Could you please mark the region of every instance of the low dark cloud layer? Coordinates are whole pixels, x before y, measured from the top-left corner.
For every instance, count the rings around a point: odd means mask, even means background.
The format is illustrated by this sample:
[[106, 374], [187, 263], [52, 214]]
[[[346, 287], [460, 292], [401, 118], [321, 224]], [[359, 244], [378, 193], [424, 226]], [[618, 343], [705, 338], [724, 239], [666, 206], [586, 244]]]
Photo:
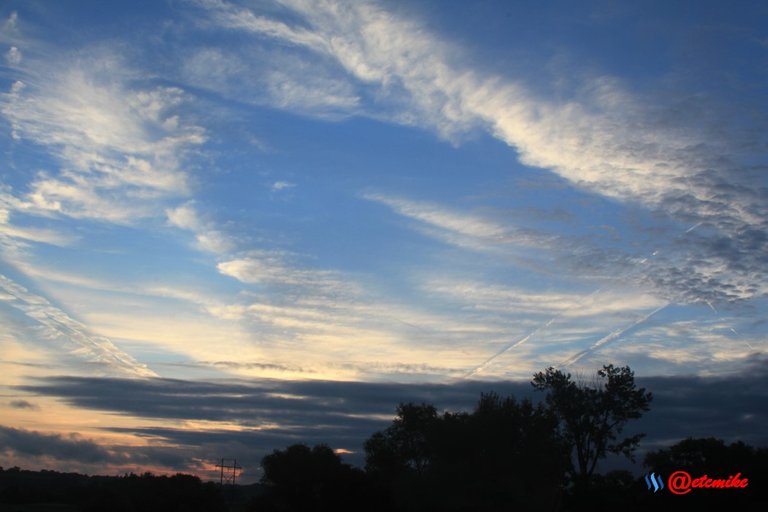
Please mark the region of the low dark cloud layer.
[[11, 451], [19, 455], [32, 456], [46, 456], [54, 459], [65, 460], [74, 460], [91, 463], [95, 463], [111, 461], [115, 458], [109, 450], [93, 441], [81, 437], [75, 434], [66, 436], [55, 434], [49, 434], [33, 431], [2, 426], [0, 426], [0, 453]]
[[654, 399], [650, 411], [632, 427], [647, 434], [646, 445], [663, 444], [687, 437], [720, 437], [730, 441], [739, 439], [756, 446], [768, 446], [768, 366], [764, 359], [754, 361], [742, 375], [734, 377], [707, 378], [703, 377], [663, 377], [639, 379], [639, 383], [654, 393]]
[[[396, 405], [403, 402], [432, 403], [440, 410], [471, 410], [483, 392], [495, 391], [501, 394], [539, 399], [528, 382], [463, 382], [447, 385], [421, 385], [320, 381], [279, 381], [275, 380], [202, 382], [162, 379], [137, 380], [125, 379], [60, 377], [41, 380], [38, 384], [23, 386], [22, 390], [36, 395], [56, 397], [75, 407], [111, 412], [146, 420], [146, 425], [135, 428], [110, 428], [112, 432], [128, 433], [148, 438], [151, 446], [136, 449], [104, 448], [78, 437], [69, 438], [6, 428], [2, 429], [2, 449], [25, 453], [46, 454], [54, 458], [142, 462], [165, 464], [180, 470], [191, 470], [199, 460], [213, 461], [220, 457], [235, 457], [251, 469], [251, 476], [255, 478], [260, 458], [271, 450], [299, 442], [311, 444], [322, 443], [354, 452], [345, 459], [355, 464], [363, 465], [362, 443], [374, 432], [386, 427], [394, 416]], [[639, 378], [638, 383], [654, 393], [651, 410], [630, 429], [645, 432], [644, 448], [651, 449], [688, 437], [718, 437], [731, 441], [739, 439], [753, 445], [768, 446], [768, 366], [760, 359], [745, 375], [723, 378], [683, 377]], [[177, 426], [184, 420], [236, 423], [243, 427], [238, 432], [223, 427], [196, 431]], [[169, 427], [157, 427], [154, 420], [167, 420]]]
[[392, 417], [399, 402], [427, 402], [446, 410], [468, 409], [475, 403], [482, 392], [494, 391], [521, 396], [530, 393], [530, 384], [517, 382], [490, 383], [486, 382], [467, 382], [453, 385], [429, 384], [416, 385], [406, 384], [323, 381], [287, 381], [273, 380], [200, 382], [166, 379], [143, 380], [76, 377], [55, 377], [42, 380], [39, 384], [20, 386], [21, 390], [40, 395], [57, 397], [75, 407], [112, 412], [142, 418], [174, 420], [194, 420], [236, 422], [246, 428], [263, 428], [268, 424], [279, 424], [283, 432], [328, 427], [343, 431], [355, 428], [372, 430], [386, 423], [381, 416]]

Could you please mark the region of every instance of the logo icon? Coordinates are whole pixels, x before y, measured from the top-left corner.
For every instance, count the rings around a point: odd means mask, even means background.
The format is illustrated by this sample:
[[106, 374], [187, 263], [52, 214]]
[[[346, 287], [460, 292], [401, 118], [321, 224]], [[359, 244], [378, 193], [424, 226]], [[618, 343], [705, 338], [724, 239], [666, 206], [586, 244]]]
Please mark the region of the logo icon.
[[685, 471], [676, 471], [670, 475], [668, 482], [670, 491], [675, 494], [680, 495], [688, 494], [691, 490], [692, 479], [689, 473]]
[[653, 488], [654, 493], [660, 490], [664, 489], [663, 479], [661, 475], [657, 475], [654, 473], [649, 474], [651, 475], [645, 474], [645, 480], [649, 491]]

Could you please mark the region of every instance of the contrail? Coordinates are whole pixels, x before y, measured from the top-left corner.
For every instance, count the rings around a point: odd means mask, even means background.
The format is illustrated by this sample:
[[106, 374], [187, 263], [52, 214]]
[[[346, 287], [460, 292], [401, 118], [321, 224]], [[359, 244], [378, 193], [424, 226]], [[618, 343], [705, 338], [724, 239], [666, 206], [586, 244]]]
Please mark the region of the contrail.
[[[542, 330], [547, 328], [556, 320], [564, 315], [565, 311], [550, 318], [545, 324], [541, 325], [519, 340], [503, 348], [478, 366], [466, 373], [461, 379], [470, 378], [489, 366], [494, 360], [511, 350], [521, 345]], [[666, 304], [645, 317], [623, 329], [615, 331], [597, 342], [591, 347], [574, 356], [575, 361], [609, 341], [624, 334], [628, 330], [645, 321], [649, 318], [669, 305], [670, 304]], [[698, 222], [687, 229], [681, 234], [676, 238], [681, 238], [699, 227], [704, 222]], [[597, 294], [601, 291], [600, 287], [583, 298], [575, 305], [567, 310], [569, 311], [581, 304], [589, 297]], [[645, 263], [651, 258], [655, 258], [660, 252], [658, 248], [649, 255], [638, 262], [639, 266]], [[620, 276], [613, 276], [614, 280]]]
[[[741, 337], [741, 334], [731, 327], [729, 327], [729, 330], [735, 334], [736, 336]], [[749, 350], [755, 350], [755, 349], [749, 342], [744, 339], [743, 338], [744, 343], [751, 349]]]
[[578, 303], [572, 306], [552, 317], [545, 323], [537, 327], [522, 338], [508, 345], [476, 367], [465, 374], [462, 379], [470, 378], [483, 370], [493, 361], [507, 352], [523, 344], [541, 331], [547, 328], [553, 323], [560, 318], [590, 297], [597, 295], [603, 289], [599, 288], [580, 299]]
[[[749, 342], [742, 338], [741, 334], [737, 330], [732, 327], [728, 327], [729, 330], [738, 337], [741, 338], [744, 343], [748, 346], [750, 350], [755, 350], [754, 346], [752, 346]], [[720, 315], [719, 311], [717, 310], [709, 300], [704, 301], [716, 315]], [[713, 327], [710, 332], [715, 329]]]
[[540, 331], [548, 327], [558, 318], [563, 315], [561, 314], [551, 318], [548, 322], [538, 327], [519, 340], [503, 348], [474, 369], [466, 373], [462, 378], [465, 379], [472, 377], [484, 369], [493, 361], [505, 353], [518, 346], [523, 344]]
[[703, 224], [703, 222], [698, 222], [691, 227], [686, 230], [685, 233], [689, 233], [697, 228]]
[[601, 347], [620, 338], [628, 331], [647, 321], [653, 316], [670, 305], [672, 303], [667, 303], [627, 326], [621, 329], [616, 330], [597, 341], [590, 347], [578, 353], [566, 361], [560, 364], [559, 367], [565, 367], [573, 364], [585, 356], [595, 351]]
[[90, 362], [99, 363], [111, 373], [133, 377], [157, 377], [156, 373], [137, 361], [131, 356], [118, 348], [106, 337], [94, 335], [82, 324], [51, 304], [47, 299], [31, 292], [0, 273], [0, 290], [10, 295], [13, 299], [8, 301], [9, 305], [21, 311], [45, 329], [47, 339], [56, 342], [63, 342], [63, 347], [72, 354]]

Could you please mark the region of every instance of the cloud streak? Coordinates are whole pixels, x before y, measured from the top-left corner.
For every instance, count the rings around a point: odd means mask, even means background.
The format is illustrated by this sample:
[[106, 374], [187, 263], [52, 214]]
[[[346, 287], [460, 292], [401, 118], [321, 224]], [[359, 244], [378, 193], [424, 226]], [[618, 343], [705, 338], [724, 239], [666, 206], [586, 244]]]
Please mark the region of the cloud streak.
[[0, 111], [11, 124], [13, 137], [19, 141], [28, 141], [46, 148], [55, 159], [53, 168], [40, 172], [29, 182], [25, 194], [17, 193], [15, 210], [28, 214], [93, 219], [125, 224], [156, 214], [156, 200], [187, 195], [190, 189], [189, 179], [182, 165], [185, 152], [205, 142], [205, 135], [199, 127], [182, 122], [177, 112], [184, 100], [184, 93], [178, 88], [135, 85], [137, 79], [120, 59], [107, 55], [92, 55], [86, 60], [69, 59], [68, 66], [46, 60], [25, 62], [25, 78], [14, 82], [10, 91], [0, 97]]
[[[713, 115], [697, 121], [690, 116], [673, 116], [679, 105], [629, 92], [619, 80], [608, 76], [595, 77], [574, 97], [556, 101], [534, 94], [519, 81], [472, 70], [467, 64], [469, 57], [438, 36], [428, 33], [416, 21], [403, 19], [372, 2], [305, 2], [297, 0], [284, 4], [302, 21], [292, 25], [226, 2], [200, 2], [219, 27], [280, 41], [334, 63], [360, 91], [373, 88], [388, 101], [390, 120], [427, 126], [451, 140], [470, 130], [483, 129], [516, 149], [523, 164], [547, 169], [591, 193], [665, 213], [680, 222], [706, 224], [706, 233], [678, 244], [675, 261], [656, 268], [647, 282], [662, 290], [673, 290], [679, 300], [696, 302], [712, 296], [725, 302], [763, 295], [766, 288], [748, 284], [765, 281], [768, 224], [760, 212], [768, 209], [766, 186], [749, 187], [760, 172], [751, 165], [751, 153], [741, 151], [733, 133], [723, 138]], [[447, 217], [436, 218], [437, 211], [416, 211], [402, 200], [387, 199], [386, 203], [401, 213], [457, 230], [496, 236], [501, 234], [486, 224], [458, 225]], [[763, 129], [750, 130], [748, 146], [764, 144]], [[694, 257], [693, 248], [706, 251], [706, 257]], [[382, 110], [373, 110], [372, 115], [382, 115]]]
[[55, 351], [61, 351], [82, 361], [95, 364], [97, 370], [105, 374], [115, 373], [121, 375], [136, 377], [148, 377], [156, 374], [136, 361], [133, 357], [120, 350], [107, 338], [93, 334], [82, 324], [72, 318], [41, 296], [34, 294], [5, 276], [0, 274], [0, 289], [10, 298], [4, 302], [24, 313], [30, 319], [43, 330], [43, 337]]

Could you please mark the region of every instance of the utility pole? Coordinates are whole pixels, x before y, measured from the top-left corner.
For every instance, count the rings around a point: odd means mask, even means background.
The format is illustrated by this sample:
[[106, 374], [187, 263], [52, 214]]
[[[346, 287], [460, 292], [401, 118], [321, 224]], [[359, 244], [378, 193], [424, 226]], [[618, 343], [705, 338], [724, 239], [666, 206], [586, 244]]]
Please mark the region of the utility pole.
[[[237, 471], [242, 469], [242, 467], [238, 465], [236, 459], [228, 459], [222, 458], [220, 464], [216, 465], [216, 467], [220, 468], [220, 486], [224, 487], [223, 486], [225, 479], [225, 470], [231, 470], [231, 476], [226, 476], [226, 481], [229, 482], [231, 481], [232, 486], [234, 487], [236, 480], [237, 475]], [[231, 465], [226, 463], [231, 462]]]

